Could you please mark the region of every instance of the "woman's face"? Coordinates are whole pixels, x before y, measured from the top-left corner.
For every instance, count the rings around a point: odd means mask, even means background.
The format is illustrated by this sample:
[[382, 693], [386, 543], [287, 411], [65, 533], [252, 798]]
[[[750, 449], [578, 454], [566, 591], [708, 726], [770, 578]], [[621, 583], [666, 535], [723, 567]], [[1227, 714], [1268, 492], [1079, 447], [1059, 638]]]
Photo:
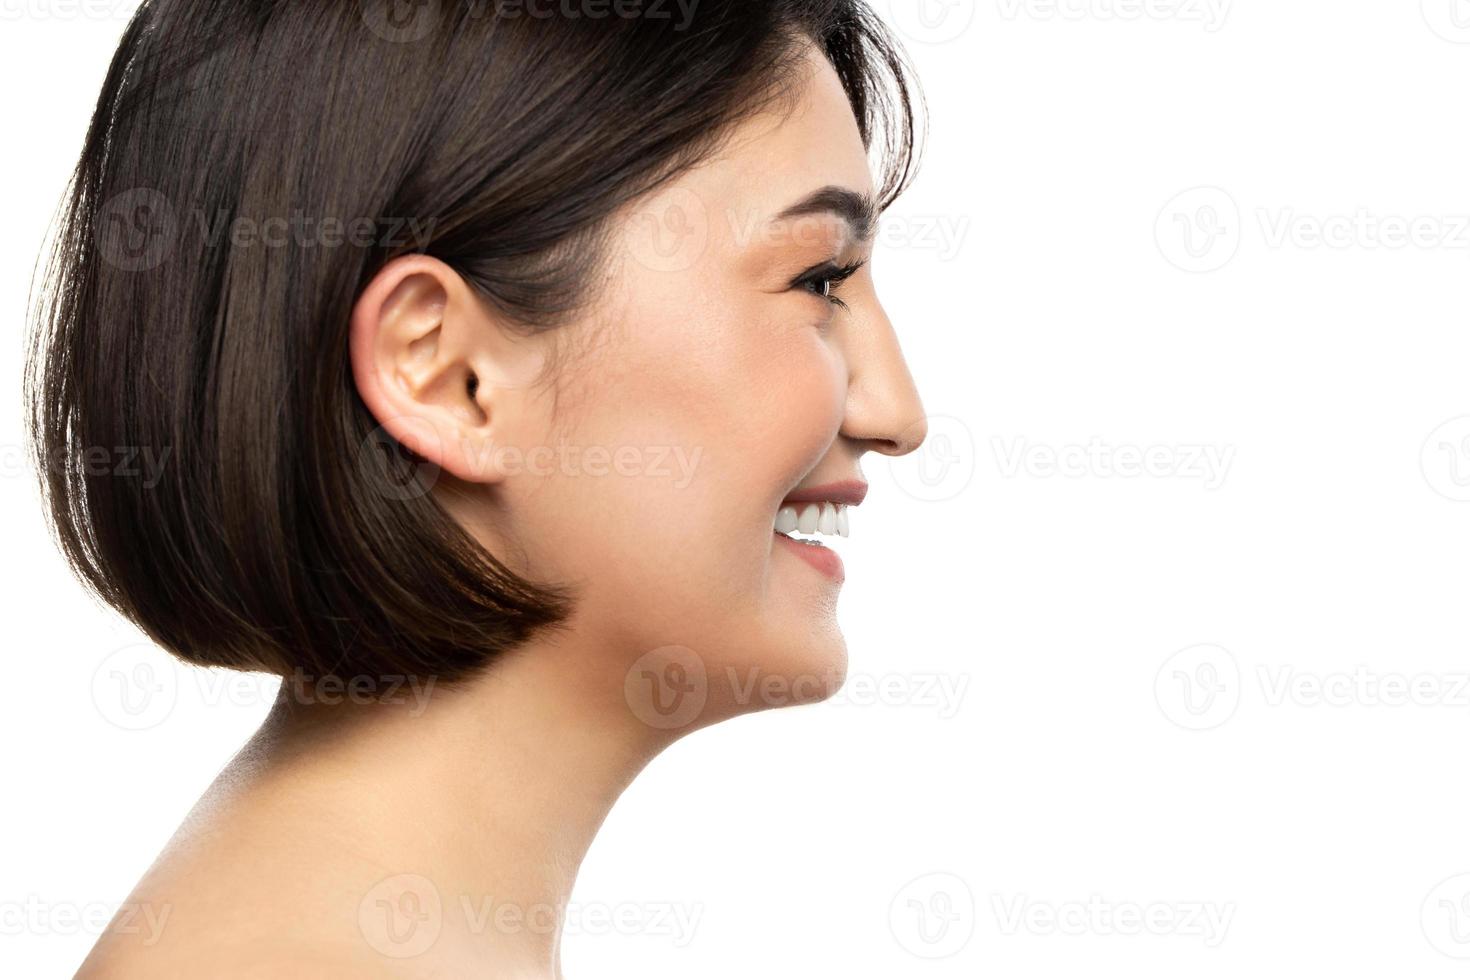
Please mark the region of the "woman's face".
[[[844, 90], [827, 60], [813, 52], [808, 80], [791, 115], [760, 117], [740, 129], [724, 154], [638, 204], [626, 220], [604, 315], [570, 343], [557, 413], [547, 416], [548, 445], [562, 438], [583, 453], [596, 446], [628, 465], [599, 476], [569, 472], [532, 484], [514, 503], [537, 569], [582, 586], [580, 621], [614, 639], [624, 657], [668, 646], [682, 669], [703, 667], [713, 715], [761, 707], [761, 698], [811, 700], [828, 695], [846, 670], [845, 645], [834, 614], [843, 573], [834, 553], [773, 533], [781, 507], [792, 496], [856, 505], [864, 488], [859, 459], [868, 451], [910, 452], [924, 436], [923, 411], [891, 326], [879, 302], [868, 264], [830, 292], [847, 308], [832, 303], [822, 279], [791, 285], [811, 269], [868, 260], [871, 232], [827, 211], [782, 220], [779, 215], [822, 189], [837, 188], [869, 201], [874, 191], [866, 152]], [[861, 548], [862, 519], [847, 516]]]
[[[828, 210], [834, 202], [871, 203], [874, 186], [855, 118], [835, 71], [815, 50], [792, 112], [755, 117], [736, 131], [723, 153], [637, 203], [619, 222], [605, 291], [587, 320], [546, 334], [556, 353], [550, 382], [521, 389], [514, 366], [485, 383], [519, 389], [519, 399], [485, 392], [494, 443], [519, 450], [485, 493], [450, 502], [458, 517], [479, 530], [489, 547], [532, 580], [571, 583], [578, 597], [567, 637], [596, 638], [574, 673], [598, 697], [616, 691], [649, 724], [678, 728], [776, 704], [818, 700], [834, 691], [845, 673], [847, 651], [834, 615], [843, 574], [834, 552], [775, 533], [784, 505], [820, 515], [825, 500], [854, 511], [865, 489], [859, 460], [869, 450], [894, 455], [912, 451], [925, 435], [922, 407], [866, 265], [836, 286], [829, 272], [871, 257], [872, 216]], [[693, 692], [701, 710], [670, 713], [666, 682]], [[833, 509], [824, 528], [850, 526], [861, 550], [862, 519]]]

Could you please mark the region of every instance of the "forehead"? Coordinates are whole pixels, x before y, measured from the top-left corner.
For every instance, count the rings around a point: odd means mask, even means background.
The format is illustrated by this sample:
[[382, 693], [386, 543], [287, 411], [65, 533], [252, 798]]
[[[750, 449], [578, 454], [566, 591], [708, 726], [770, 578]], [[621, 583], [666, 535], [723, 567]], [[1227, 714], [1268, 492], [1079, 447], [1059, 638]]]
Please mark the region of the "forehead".
[[872, 197], [873, 182], [867, 153], [853, 111], [836, 72], [820, 53], [810, 49], [790, 102], [776, 110], [764, 112], [745, 121], [732, 132], [724, 149], [692, 175], [691, 187], [726, 221], [718, 222], [737, 235], [784, 229], [788, 234], [798, 227], [807, 236], [843, 237], [848, 226], [831, 214], [816, 213], [778, 222], [778, 217], [791, 206], [825, 188], [843, 188]]

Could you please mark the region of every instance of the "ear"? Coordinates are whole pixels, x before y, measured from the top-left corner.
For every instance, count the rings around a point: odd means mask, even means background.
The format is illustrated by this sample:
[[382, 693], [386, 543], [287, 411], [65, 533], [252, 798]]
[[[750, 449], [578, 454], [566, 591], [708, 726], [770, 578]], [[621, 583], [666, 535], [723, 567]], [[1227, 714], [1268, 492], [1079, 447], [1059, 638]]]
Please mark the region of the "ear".
[[452, 268], [435, 258], [413, 254], [390, 261], [373, 279], [354, 305], [350, 333], [350, 359], [357, 389], [367, 408], [392, 437], [415, 454], [461, 480], [474, 483], [496, 483], [505, 477], [497, 447], [510, 443], [524, 405], [524, 390], [534, 369], [517, 340]]

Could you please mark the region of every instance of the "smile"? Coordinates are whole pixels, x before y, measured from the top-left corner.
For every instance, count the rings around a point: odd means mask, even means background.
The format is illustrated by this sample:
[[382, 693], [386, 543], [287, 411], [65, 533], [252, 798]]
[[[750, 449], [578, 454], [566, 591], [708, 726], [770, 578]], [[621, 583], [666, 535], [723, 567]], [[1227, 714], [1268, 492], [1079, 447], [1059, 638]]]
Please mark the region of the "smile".
[[844, 576], [843, 564], [838, 554], [820, 543], [817, 537], [848, 537], [850, 533], [849, 507], [862, 503], [868, 486], [859, 480], [838, 483], [798, 490], [783, 500], [775, 516], [773, 530], [775, 538], [787, 549], [830, 578], [840, 582]]
[[[850, 529], [847, 505], [827, 502], [782, 506], [775, 517], [774, 532], [790, 537], [798, 534], [849, 537]], [[793, 540], [808, 540], [803, 538]]]

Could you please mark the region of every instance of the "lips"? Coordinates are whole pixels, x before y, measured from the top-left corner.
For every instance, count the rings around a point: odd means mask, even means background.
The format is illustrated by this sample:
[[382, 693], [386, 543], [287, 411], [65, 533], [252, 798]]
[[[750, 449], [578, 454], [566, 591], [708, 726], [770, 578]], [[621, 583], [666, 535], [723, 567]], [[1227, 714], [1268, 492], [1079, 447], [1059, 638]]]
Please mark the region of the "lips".
[[830, 502], [836, 504], [854, 506], [861, 505], [867, 494], [868, 486], [863, 480], [845, 480], [827, 484], [800, 488], [789, 494], [782, 502], [782, 506], [809, 503]]
[[840, 556], [831, 549], [816, 543], [793, 538], [780, 532], [772, 534], [778, 548], [789, 551], [825, 576], [840, 584], [845, 579], [845, 570]]
[[819, 535], [847, 537], [850, 532], [848, 509], [861, 503], [867, 494], [868, 485], [858, 479], [800, 488], [784, 499], [775, 517], [773, 528], [775, 536], [782, 545], [791, 549], [809, 564], [833, 579], [841, 581], [843, 577], [842, 561], [836, 553], [813, 540], [795, 535]]

